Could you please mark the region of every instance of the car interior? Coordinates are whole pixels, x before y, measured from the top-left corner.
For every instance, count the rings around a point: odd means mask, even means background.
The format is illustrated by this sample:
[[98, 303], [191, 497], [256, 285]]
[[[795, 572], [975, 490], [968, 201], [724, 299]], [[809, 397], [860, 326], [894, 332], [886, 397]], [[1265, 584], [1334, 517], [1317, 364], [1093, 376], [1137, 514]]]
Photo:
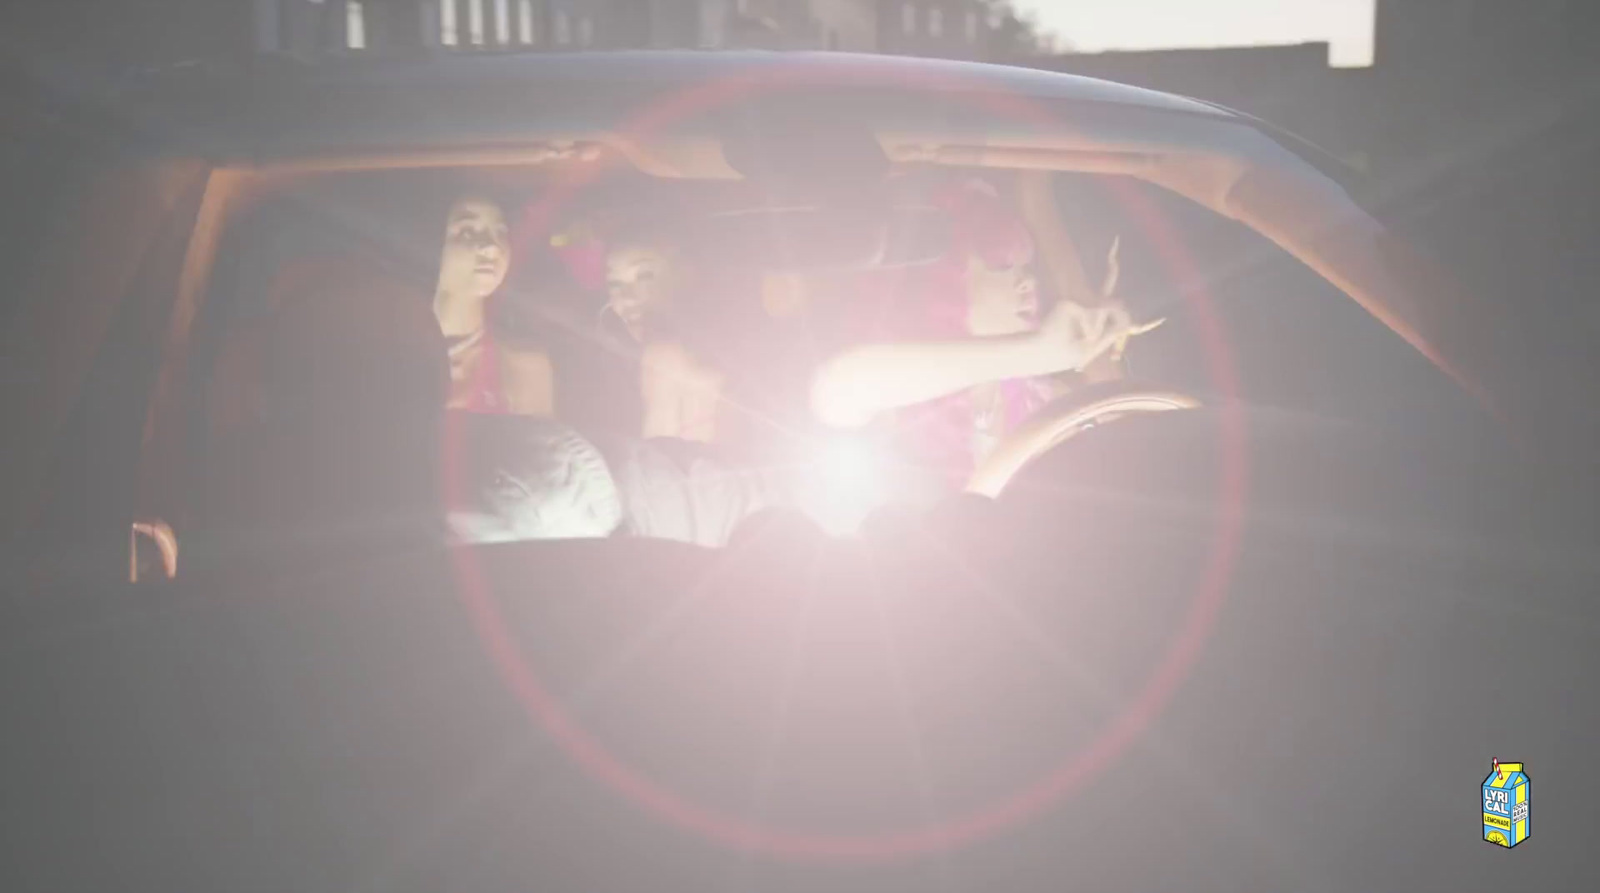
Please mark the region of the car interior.
[[[346, 528], [379, 527], [373, 519], [426, 511], [438, 446], [402, 432], [438, 429], [443, 352], [429, 312], [443, 213], [454, 193], [471, 191], [501, 197], [513, 232], [511, 279], [490, 304], [505, 329], [553, 333], [567, 347], [555, 361], [560, 416], [596, 443], [612, 444], [638, 434], [637, 378], [604, 349], [609, 320], [603, 283], [581, 282], [551, 244], [617, 215], [654, 213], [697, 250], [695, 263], [716, 273], [718, 285], [697, 295], [709, 317], [729, 320], [710, 336], [737, 345], [752, 319], [775, 325], [802, 368], [840, 338], [840, 322], [884, 274], [929, 263], [943, 251], [949, 225], [927, 199], [937, 184], [975, 175], [1009, 188], [1019, 171], [898, 163], [860, 175], [863, 186], [845, 190], [835, 169], [826, 176], [793, 164], [777, 176], [750, 159], [772, 160], [757, 147], [729, 144], [725, 155], [759, 175], [739, 181], [655, 176], [620, 158], [601, 165], [563, 163], [288, 174], [243, 198], [232, 210], [194, 331], [188, 427], [195, 472], [186, 487], [208, 530], [226, 529], [225, 516], [253, 528], [321, 530], [335, 521], [310, 507], [348, 490]], [[1137, 318], [1169, 318], [1162, 328], [1138, 339], [1126, 356], [1128, 378], [1176, 393], [1213, 396], [1232, 386], [1247, 400], [1343, 417], [1371, 413], [1380, 400], [1348, 397], [1365, 391], [1411, 407], [1430, 404], [1384, 383], [1428, 378], [1427, 362], [1310, 271], [1259, 235], [1162, 189], [1117, 174], [1057, 173], [1050, 181], [1061, 224], [1047, 250], [1065, 255], [1092, 282], [1104, 277], [1113, 243], [1119, 264], [1118, 296]], [[1317, 352], [1329, 327], [1362, 334], [1378, 348], [1360, 365]], [[796, 418], [798, 407], [774, 405], [770, 388], [732, 408], [750, 419]], [[767, 305], [777, 283], [801, 303], [777, 314]], [[295, 492], [303, 492], [307, 520], [288, 522]], [[739, 373], [756, 380], [764, 362], [745, 361]]]
[[[824, 135], [777, 128], [775, 138], [698, 133], [653, 142], [576, 130], [473, 151], [356, 149], [254, 160], [207, 172], [148, 291], [176, 307], [142, 333], [153, 360], [108, 401], [139, 432], [145, 380], [158, 381], [143, 430], [112, 471], [138, 480], [137, 521], [171, 567], [152, 559], [85, 624], [55, 604], [17, 654], [74, 644], [74, 660], [40, 660], [15, 704], [36, 734], [18, 737], [16, 789], [35, 808], [8, 829], [16, 847], [46, 854], [71, 839], [104, 858], [46, 860], [52, 889], [108, 889], [135, 870], [183, 887], [315, 889], [1060, 890], [1065, 880], [1100, 890], [1470, 889], [1490, 875], [1473, 859], [1418, 860], [1409, 843], [1474, 847], [1471, 777], [1512, 727], [1583, 709], [1581, 691], [1521, 682], [1569, 678], [1593, 636], [1573, 626], [1557, 641], [1525, 622], [1534, 578], [1546, 611], [1577, 590], [1554, 561], [1527, 572], [1504, 531], [1539, 539], [1538, 515], [1492, 495], [1500, 481], [1435, 450], [1454, 430], [1429, 424], [1401, 450], [1379, 436], [1386, 421], [1429, 421], [1470, 399], [1416, 347], [1366, 226], [1320, 228], [1347, 200], [1271, 152], [1263, 165], [1109, 138], [992, 132], [950, 116], [949, 134]], [[711, 550], [626, 534], [441, 547], [453, 452], [449, 343], [433, 310], [447, 210], [464, 193], [494, 198], [509, 229], [510, 271], [487, 311], [498, 339], [551, 356], [557, 418], [609, 455], [639, 437], [639, 375], [610, 347], [623, 336], [582, 240], [620, 214], [646, 213], [695, 250], [717, 284], [699, 291], [708, 350], [726, 350], [739, 412], [754, 424], [804, 415], [778, 367], [804, 367], [850, 335], [849, 317], [883, 281], [941, 255], [950, 235], [927, 195], [948, 181], [977, 176], [1006, 191], [1043, 170], [1061, 230], [1034, 238], [1098, 283], [1116, 257], [1118, 294], [1134, 318], [1167, 321], [1129, 344], [1124, 381], [1082, 383], [1003, 457], [997, 473], [910, 522], [889, 512], [851, 536], [825, 537], [775, 518]], [[793, 431], [780, 423], [749, 442], [769, 462]], [[1583, 762], [1581, 740], [1539, 754], [1543, 766]], [[1518, 672], [1486, 672], [1486, 657], [1510, 650]], [[1041, 275], [1044, 302], [1061, 298], [1059, 281]]]

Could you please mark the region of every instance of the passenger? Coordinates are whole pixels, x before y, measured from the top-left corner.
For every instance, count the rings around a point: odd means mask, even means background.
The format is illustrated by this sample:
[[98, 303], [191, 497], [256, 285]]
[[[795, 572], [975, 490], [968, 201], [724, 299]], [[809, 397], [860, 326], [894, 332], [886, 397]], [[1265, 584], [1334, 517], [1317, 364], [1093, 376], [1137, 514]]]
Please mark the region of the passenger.
[[492, 322], [492, 303], [500, 299], [512, 263], [510, 231], [502, 207], [491, 199], [468, 195], [455, 200], [448, 212], [433, 308], [448, 346], [452, 384], [446, 407], [470, 412], [503, 413], [549, 417], [555, 414], [555, 376], [548, 351], [515, 346], [497, 332]]
[[739, 358], [743, 350], [762, 340], [761, 315], [755, 293], [716, 300], [716, 290], [738, 289], [736, 284], [702, 275], [687, 247], [672, 237], [666, 227], [635, 223], [611, 232], [607, 246], [607, 312], [637, 356], [641, 440], [626, 444], [615, 467], [631, 533], [710, 546], [724, 546], [739, 523], [755, 512], [790, 505], [789, 486], [780, 468], [756, 463], [740, 434], [753, 407], [736, 405], [741, 391], [735, 370], [752, 364]]
[[1063, 299], [1041, 318], [1040, 292], [1033, 268], [1034, 241], [1025, 224], [989, 184], [975, 180], [948, 191], [939, 202], [950, 214], [954, 244], [943, 260], [914, 273], [896, 286], [893, 306], [866, 308], [877, 316], [865, 343], [845, 348], [820, 364], [812, 380], [811, 407], [818, 420], [833, 428], [858, 428], [895, 411], [897, 451], [916, 465], [937, 468], [948, 482], [959, 486], [1000, 438], [1042, 405], [1064, 391], [1062, 373], [1076, 372], [1154, 325], [1135, 326], [1123, 306], [1111, 301], [1093, 310]]
[[564, 418], [557, 420], [557, 355], [572, 366], [578, 319], [562, 301], [571, 277], [559, 256], [538, 242], [548, 240], [548, 234], [527, 232], [531, 224], [522, 220], [516, 239], [499, 203], [469, 194], [453, 202], [449, 211], [433, 310], [449, 346], [451, 383], [445, 439], [443, 493], [451, 534], [456, 542], [473, 543], [609, 536], [621, 522], [621, 507], [615, 483], [599, 450]]
[[644, 438], [670, 438], [706, 444], [716, 441], [725, 376], [707, 359], [715, 334], [707, 331], [710, 321], [697, 305], [703, 301], [704, 281], [698, 276], [685, 247], [670, 236], [665, 226], [637, 222], [614, 231], [608, 238], [606, 264], [607, 309], [637, 350], [639, 391], [642, 404], [640, 432]]

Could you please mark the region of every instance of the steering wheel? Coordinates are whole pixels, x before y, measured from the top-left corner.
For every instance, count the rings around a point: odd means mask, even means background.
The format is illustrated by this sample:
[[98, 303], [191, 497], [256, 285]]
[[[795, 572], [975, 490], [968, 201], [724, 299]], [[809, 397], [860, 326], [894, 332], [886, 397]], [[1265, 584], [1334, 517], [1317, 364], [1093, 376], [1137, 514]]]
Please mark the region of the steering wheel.
[[1074, 391], [1049, 403], [1016, 429], [1004, 436], [972, 474], [965, 488], [966, 492], [994, 498], [1027, 466], [1056, 447], [1085, 430], [1131, 413], [1192, 409], [1201, 406], [1200, 400], [1186, 394], [1125, 381], [1114, 381], [1094, 384]]

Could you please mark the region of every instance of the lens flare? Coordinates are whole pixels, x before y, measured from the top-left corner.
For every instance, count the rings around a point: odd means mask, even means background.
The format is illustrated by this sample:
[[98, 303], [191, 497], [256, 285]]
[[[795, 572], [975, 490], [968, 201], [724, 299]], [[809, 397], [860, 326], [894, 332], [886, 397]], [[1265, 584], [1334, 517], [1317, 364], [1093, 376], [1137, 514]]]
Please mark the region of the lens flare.
[[807, 490], [811, 504], [809, 513], [826, 532], [837, 536], [855, 534], [868, 515], [887, 501], [889, 463], [881, 446], [865, 438], [839, 435], [825, 440], [816, 447], [816, 454], [807, 466], [810, 479]]
[[[1234, 400], [1239, 392], [1235, 359], [1203, 278], [1169, 221], [1129, 183], [1107, 183], [1111, 196], [1146, 235], [1192, 309], [1212, 380], [1223, 399], [1218, 402], [1221, 471], [1216, 499], [1217, 530], [1205, 570], [1198, 578], [1179, 633], [1119, 714], [1082, 750], [1062, 754], [1058, 766], [1032, 782], [966, 812], [933, 817], [925, 824], [862, 835], [770, 826], [696, 802], [664, 787], [602, 745], [546, 687], [509, 626], [472, 550], [453, 549], [461, 600], [505, 683], [542, 727], [584, 771], [618, 791], [647, 813], [729, 848], [790, 860], [842, 863], [891, 861], [937, 853], [989, 837], [1050, 809], [1120, 759], [1166, 705], [1203, 650], [1227, 593], [1239, 547], [1248, 479], [1243, 418]], [[809, 88], [855, 88], [864, 83], [899, 87], [893, 76], [881, 79], [870, 62], [847, 74], [806, 65], [773, 64], [687, 87], [643, 109], [619, 131], [643, 145], [681, 120], [778, 93]], [[973, 90], [957, 76], [930, 72], [920, 89], [942, 93], [981, 112], [1001, 113], [1018, 121], [1059, 127], [1056, 110], [1021, 96]], [[844, 519], [870, 498], [872, 488], [887, 487], [892, 478], [867, 469], [895, 471], [885, 456], [858, 455], [859, 446], [825, 446], [808, 460], [861, 487], [834, 507]], [[600, 176], [599, 166], [589, 166], [560, 181], [528, 210], [529, 225], [545, 226]], [[443, 464], [447, 487], [458, 455], [448, 429]]]

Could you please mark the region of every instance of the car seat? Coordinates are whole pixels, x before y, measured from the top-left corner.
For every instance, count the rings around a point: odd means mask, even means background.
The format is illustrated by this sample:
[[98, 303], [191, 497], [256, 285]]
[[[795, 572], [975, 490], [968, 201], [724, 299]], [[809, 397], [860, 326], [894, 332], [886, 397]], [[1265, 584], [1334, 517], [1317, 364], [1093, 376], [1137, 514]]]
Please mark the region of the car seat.
[[253, 545], [322, 542], [331, 546], [342, 539], [426, 527], [439, 520], [436, 488], [439, 423], [448, 375], [444, 346], [423, 293], [359, 253], [329, 254], [289, 262], [274, 276], [267, 290], [272, 307], [251, 335], [234, 345], [256, 354], [253, 373], [260, 400], [259, 411], [217, 435], [211, 445], [206, 499], [214, 524], [243, 536]]

